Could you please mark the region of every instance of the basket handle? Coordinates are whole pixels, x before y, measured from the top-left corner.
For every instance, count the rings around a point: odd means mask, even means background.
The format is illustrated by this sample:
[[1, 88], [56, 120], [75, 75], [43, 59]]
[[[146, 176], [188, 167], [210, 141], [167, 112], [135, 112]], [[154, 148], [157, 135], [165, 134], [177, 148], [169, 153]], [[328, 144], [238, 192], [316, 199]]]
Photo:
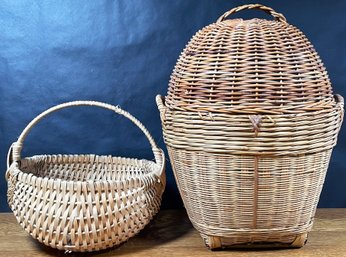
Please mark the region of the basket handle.
[[[52, 113], [62, 109], [70, 107], [83, 106], [93, 106], [111, 110], [112, 111], [127, 118], [135, 124], [144, 134], [148, 140], [152, 148], [153, 153], [155, 158], [155, 162], [162, 168], [164, 164], [164, 160], [163, 151], [158, 148], [154, 140], [151, 135], [141, 122], [129, 113], [123, 110], [119, 106], [115, 106], [108, 104], [104, 103], [95, 101], [73, 101], [54, 106], [45, 111], [40, 114], [29, 123], [22, 132], [16, 142], [12, 144], [9, 150], [7, 160], [7, 166], [10, 166], [11, 162], [16, 161], [20, 161], [21, 157], [21, 153], [24, 141], [28, 134], [35, 125], [41, 120], [45, 117]], [[161, 173], [163, 169], [161, 169], [160, 172]]]
[[337, 94], [333, 96], [335, 97], [337, 104], [338, 104], [343, 107], [342, 108], [344, 107], [344, 99], [341, 95]]
[[282, 22], [287, 23], [286, 19], [283, 14], [277, 12], [271, 8], [260, 4], [247, 4], [249, 5], [244, 5], [237, 7], [234, 8], [226, 12], [221, 16], [218, 18], [217, 22], [220, 22], [224, 20], [229, 16], [237, 12], [247, 9], [256, 9], [261, 10], [269, 14], [275, 18], [275, 20]]
[[162, 95], [157, 95], [156, 98], [157, 107], [158, 107], [160, 114], [160, 118], [163, 124], [165, 121], [165, 116], [167, 108], [165, 105], [164, 101], [164, 97], [160, 96]]
[[342, 121], [343, 123], [344, 113], [344, 99], [341, 95], [338, 94], [334, 95], [334, 96], [336, 103], [340, 110], [340, 114], [341, 118], [340, 119], [339, 130], [341, 129]]

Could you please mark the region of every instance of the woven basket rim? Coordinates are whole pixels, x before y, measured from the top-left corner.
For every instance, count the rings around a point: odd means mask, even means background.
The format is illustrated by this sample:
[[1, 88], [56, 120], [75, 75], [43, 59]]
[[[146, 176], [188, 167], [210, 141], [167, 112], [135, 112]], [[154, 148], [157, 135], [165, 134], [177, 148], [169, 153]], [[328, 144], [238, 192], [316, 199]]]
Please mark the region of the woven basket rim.
[[[80, 180], [76, 181], [64, 179], [38, 176], [30, 172], [26, 172], [22, 171], [18, 162], [13, 162], [10, 168], [13, 172], [19, 181], [28, 184], [32, 184], [35, 186], [36, 182], [46, 181], [48, 183], [58, 183], [65, 182], [68, 186], [72, 184], [79, 184], [82, 186], [89, 186], [90, 184], [97, 185], [105, 184], [112, 185], [118, 183], [128, 182], [136, 180], [142, 180], [146, 178], [150, 178], [155, 179], [159, 178], [158, 172], [153, 169], [145, 169], [149, 172], [145, 173], [141, 173], [141, 176], [128, 176], [123, 179], [119, 180], [114, 180], [110, 179], [104, 180], [86, 180], [82, 181]], [[142, 159], [123, 157], [105, 155], [101, 155], [89, 154], [91, 155], [83, 154], [68, 154], [64, 155], [54, 154], [49, 155], [36, 155], [23, 158], [22, 160], [35, 161], [31, 158], [40, 157], [63, 157], [67, 158], [86, 157], [94, 156], [99, 157], [110, 157], [113, 159], [121, 160], [127, 162], [135, 162], [134, 166], [140, 164], [144, 166], [146, 164], [157, 166], [157, 169], [160, 169], [160, 165], [152, 161], [146, 159]], [[28, 176], [32, 177], [31, 178], [31, 182], [29, 183], [24, 179]], [[19, 178], [20, 175], [24, 176], [24, 178], [20, 179]], [[164, 166], [161, 167], [164, 169]]]
[[208, 110], [199, 110], [187, 108], [177, 108], [175, 105], [173, 108], [166, 103], [167, 96], [161, 96], [160, 94], [156, 96], [156, 102], [161, 118], [164, 118], [166, 113], [169, 112], [173, 114], [179, 114], [187, 117], [190, 115], [194, 115], [198, 114], [201, 118], [204, 116], [207, 118], [212, 120], [214, 115], [218, 117], [237, 117], [253, 115], [258, 115], [266, 117], [277, 118], [284, 119], [282, 118], [301, 117], [312, 116], [324, 113], [329, 113], [340, 109], [344, 109], [344, 99], [342, 95], [336, 94], [333, 95], [333, 99], [334, 100], [330, 101], [331, 105], [325, 106], [322, 108], [318, 108], [314, 110], [302, 112], [282, 113], [260, 113], [238, 112], [220, 112], [213, 110], [214, 111]]

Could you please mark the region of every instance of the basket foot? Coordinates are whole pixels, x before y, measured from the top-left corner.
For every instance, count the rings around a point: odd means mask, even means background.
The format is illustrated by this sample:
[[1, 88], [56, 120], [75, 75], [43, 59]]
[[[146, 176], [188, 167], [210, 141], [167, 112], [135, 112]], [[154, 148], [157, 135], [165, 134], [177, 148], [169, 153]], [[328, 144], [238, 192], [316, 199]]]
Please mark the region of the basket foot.
[[294, 240], [290, 246], [290, 247], [295, 248], [299, 248], [303, 247], [306, 244], [308, 236], [308, 233], [304, 233], [302, 234], [297, 236], [295, 240]]
[[210, 236], [202, 234], [201, 235], [204, 240], [205, 245], [211, 250], [214, 250], [222, 248], [221, 240], [220, 237], [214, 236]]
[[247, 249], [254, 248], [252, 249], [261, 248], [300, 248], [305, 245], [307, 241], [308, 233], [304, 233], [296, 236], [292, 243], [276, 242], [277, 241], [269, 242], [263, 241], [254, 242], [248, 241], [240, 242], [232, 238], [213, 236], [207, 235], [201, 233], [201, 236], [204, 240], [205, 245], [211, 250], [217, 250], [223, 248], [236, 248], [234, 249], [242, 248]]

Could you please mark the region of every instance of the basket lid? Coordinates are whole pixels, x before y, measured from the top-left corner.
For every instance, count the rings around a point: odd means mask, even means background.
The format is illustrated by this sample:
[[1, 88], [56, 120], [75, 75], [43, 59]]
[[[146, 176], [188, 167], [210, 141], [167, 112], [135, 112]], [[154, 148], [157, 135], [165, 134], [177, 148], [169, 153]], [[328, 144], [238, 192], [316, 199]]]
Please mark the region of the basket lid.
[[[225, 13], [214, 23], [197, 32], [189, 42], [179, 58], [171, 76], [166, 102], [168, 109], [177, 110], [202, 111], [229, 113], [258, 113], [269, 114], [298, 113], [329, 108], [335, 105], [329, 78], [323, 64], [313, 46], [301, 31], [295, 27], [287, 23], [284, 16], [270, 8], [259, 4], [253, 4], [235, 8]], [[229, 15], [244, 9], [260, 9], [274, 16], [275, 20], [255, 19], [246, 20], [240, 19], [226, 19]]]

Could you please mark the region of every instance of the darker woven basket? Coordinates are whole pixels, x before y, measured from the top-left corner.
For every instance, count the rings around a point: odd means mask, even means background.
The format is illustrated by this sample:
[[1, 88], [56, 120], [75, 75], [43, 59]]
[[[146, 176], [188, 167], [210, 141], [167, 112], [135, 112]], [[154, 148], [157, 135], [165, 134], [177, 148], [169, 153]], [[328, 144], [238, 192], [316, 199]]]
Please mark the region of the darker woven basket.
[[[210, 248], [231, 247], [269, 246], [300, 247], [305, 243], [307, 234], [311, 229], [316, 208], [333, 148], [342, 122], [344, 102], [342, 96], [333, 96], [332, 88], [326, 71], [318, 55], [311, 44], [301, 31], [288, 23], [283, 15], [263, 5], [253, 4], [235, 8], [225, 13], [214, 23], [200, 30], [189, 42], [178, 60], [171, 77], [167, 98], [156, 97], [160, 112], [164, 136], [179, 189], [190, 219]], [[243, 9], [259, 9], [272, 15], [275, 20], [253, 19], [225, 19], [230, 15]]]

